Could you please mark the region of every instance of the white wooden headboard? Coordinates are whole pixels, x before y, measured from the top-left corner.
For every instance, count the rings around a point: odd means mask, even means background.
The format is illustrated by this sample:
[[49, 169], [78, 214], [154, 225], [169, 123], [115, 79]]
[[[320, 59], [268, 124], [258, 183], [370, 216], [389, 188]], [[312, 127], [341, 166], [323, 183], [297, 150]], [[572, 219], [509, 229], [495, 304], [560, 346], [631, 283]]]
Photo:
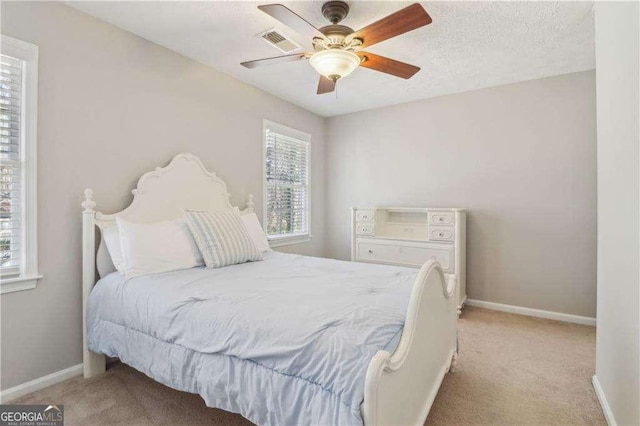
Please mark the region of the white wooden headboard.
[[[83, 230], [82, 248], [83, 264], [83, 319], [86, 318], [86, 303], [90, 292], [96, 282], [96, 269], [101, 278], [115, 270], [102, 238], [96, 251], [96, 229], [101, 230], [114, 225], [117, 216], [136, 223], [148, 223], [179, 218], [184, 215], [183, 209], [202, 210], [210, 210], [232, 208], [225, 182], [214, 173], [207, 171], [198, 157], [187, 152], [175, 156], [166, 167], [160, 167], [143, 175], [137, 183], [137, 188], [132, 191], [134, 198], [130, 205], [122, 211], [111, 214], [105, 214], [95, 211], [96, 206], [91, 188], [84, 191], [85, 199], [82, 204]], [[243, 212], [253, 212], [253, 196], [249, 195], [247, 207]], [[90, 363], [98, 364], [102, 362], [97, 355], [88, 357]], [[83, 331], [86, 351], [86, 326]], [[85, 370], [90, 369], [95, 367], [85, 365]]]
[[[210, 210], [232, 208], [225, 182], [214, 173], [207, 171], [198, 157], [192, 154], [184, 153], [174, 157], [166, 167], [158, 167], [153, 171], [144, 174], [138, 181], [137, 188], [132, 191], [134, 197], [132, 203], [122, 211], [111, 214], [104, 214], [94, 210], [96, 205], [93, 199], [93, 191], [89, 189], [85, 190], [85, 201], [82, 203], [84, 222], [89, 221], [83, 229], [85, 238], [95, 234], [95, 226], [101, 231], [106, 227], [115, 226], [116, 217], [120, 217], [136, 223], [149, 223], [178, 218], [184, 215], [184, 209], [199, 210]], [[101, 237], [94, 264], [101, 278], [115, 270], [105, 245]], [[254, 208], [251, 194], [247, 205], [249, 211]], [[91, 253], [84, 253], [90, 257]]]

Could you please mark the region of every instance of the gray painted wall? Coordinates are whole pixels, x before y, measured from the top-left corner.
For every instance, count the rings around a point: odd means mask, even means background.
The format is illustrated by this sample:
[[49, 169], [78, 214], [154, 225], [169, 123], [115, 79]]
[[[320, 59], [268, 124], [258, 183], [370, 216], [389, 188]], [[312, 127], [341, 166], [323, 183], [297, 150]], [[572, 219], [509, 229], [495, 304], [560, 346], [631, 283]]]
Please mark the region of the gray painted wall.
[[328, 256], [345, 259], [350, 257], [350, 230], [349, 207], [356, 205], [381, 205], [463, 207], [468, 209], [467, 290], [468, 298], [593, 317], [596, 310], [596, 143], [594, 71], [588, 71], [432, 99], [330, 118], [327, 122], [327, 200]]
[[255, 194], [259, 217], [262, 210], [262, 119], [266, 118], [312, 134], [312, 243], [286, 247], [303, 254], [322, 255], [324, 247], [324, 119], [230, 77], [98, 20], [60, 3], [2, 2], [1, 33], [39, 45], [39, 108], [38, 139], [39, 268], [44, 276], [37, 289], [3, 295], [1, 299], [1, 388], [5, 389], [81, 362], [81, 203], [83, 189], [93, 187], [98, 209], [109, 213], [124, 208], [131, 200], [130, 192], [142, 173], [165, 164], [177, 153], [188, 151], [197, 154], [208, 168], [216, 172], [226, 181], [234, 204], [245, 205], [247, 193]]
[[639, 21], [640, 8], [638, 3], [620, 3], [596, 2], [596, 35], [598, 158], [598, 243], [596, 375], [614, 417], [613, 425], [640, 425], [640, 177], [640, 109], [638, 96], [640, 68]]

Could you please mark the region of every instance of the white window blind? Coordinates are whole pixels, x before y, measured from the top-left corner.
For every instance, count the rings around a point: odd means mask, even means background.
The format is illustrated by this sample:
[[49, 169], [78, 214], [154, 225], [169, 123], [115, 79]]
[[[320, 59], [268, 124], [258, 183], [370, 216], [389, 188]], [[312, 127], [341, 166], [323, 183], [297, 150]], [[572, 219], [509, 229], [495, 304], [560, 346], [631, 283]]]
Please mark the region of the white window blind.
[[22, 178], [22, 165], [23, 159], [21, 153], [23, 86], [23, 61], [3, 54], [0, 58], [0, 211], [0, 269], [3, 277], [20, 274], [23, 257], [22, 200], [23, 185]]
[[0, 34], [0, 292], [4, 293], [35, 288], [39, 278], [37, 263], [37, 164], [36, 160], [37, 146], [37, 96], [38, 46]]
[[292, 242], [309, 238], [309, 161], [310, 153], [309, 135], [272, 123], [267, 123], [265, 131], [265, 229], [270, 242]]

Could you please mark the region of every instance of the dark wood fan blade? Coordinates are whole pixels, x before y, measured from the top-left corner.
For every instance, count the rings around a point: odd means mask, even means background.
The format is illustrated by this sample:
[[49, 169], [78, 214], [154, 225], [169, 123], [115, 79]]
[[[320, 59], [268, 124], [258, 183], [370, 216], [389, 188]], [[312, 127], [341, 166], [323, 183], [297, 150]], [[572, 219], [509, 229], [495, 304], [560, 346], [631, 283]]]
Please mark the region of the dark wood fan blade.
[[279, 4], [270, 4], [268, 5], [264, 5], [258, 6], [259, 9], [287, 26], [299, 34], [312, 39], [318, 37], [326, 40], [326, 36], [310, 23], [283, 5]]
[[405, 33], [429, 24], [433, 21], [431, 18], [420, 4], [416, 3], [398, 11], [355, 32], [347, 37], [348, 42], [354, 38], [358, 38], [363, 40], [363, 48]]
[[356, 53], [363, 59], [360, 66], [396, 76], [406, 79], [410, 78], [420, 70], [419, 67], [381, 56], [361, 51]]
[[306, 53], [300, 53], [296, 54], [281, 56], [266, 58], [257, 60], [242, 62], [241, 65], [245, 67], [250, 69], [262, 66], [275, 64], [287, 62], [297, 61], [306, 58]]
[[317, 94], [323, 94], [332, 92], [336, 89], [335, 88], [336, 83], [332, 80], [326, 77], [322, 76], [320, 76], [320, 78], [318, 86]]

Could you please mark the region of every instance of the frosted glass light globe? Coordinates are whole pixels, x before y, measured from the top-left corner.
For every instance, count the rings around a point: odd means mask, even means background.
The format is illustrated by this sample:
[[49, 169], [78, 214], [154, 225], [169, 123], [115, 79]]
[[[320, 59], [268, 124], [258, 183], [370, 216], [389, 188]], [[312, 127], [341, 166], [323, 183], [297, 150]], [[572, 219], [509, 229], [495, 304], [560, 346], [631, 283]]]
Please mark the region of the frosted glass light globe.
[[347, 76], [353, 72], [360, 64], [360, 58], [353, 52], [337, 49], [329, 49], [315, 53], [310, 59], [310, 63], [318, 73], [326, 77], [335, 81], [340, 78]]

